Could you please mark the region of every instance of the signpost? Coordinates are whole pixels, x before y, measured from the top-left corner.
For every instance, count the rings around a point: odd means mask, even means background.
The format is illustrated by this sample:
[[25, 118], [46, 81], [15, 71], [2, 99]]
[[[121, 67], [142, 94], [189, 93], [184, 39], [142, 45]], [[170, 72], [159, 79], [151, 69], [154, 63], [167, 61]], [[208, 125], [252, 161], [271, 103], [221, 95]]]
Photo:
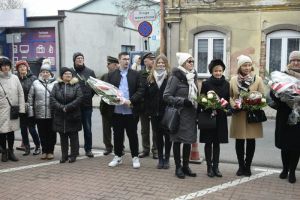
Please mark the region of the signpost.
[[150, 45], [147, 45], [148, 41], [148, 37], [152, 32], [152, 26], [148, 21], [144, 21], [140, 23], [138, 27], [138, 31], [140, 35], [146, 38], [145, 42], [144, 40], [145, 44], [145, 50], [148, 50], [148, 46]]

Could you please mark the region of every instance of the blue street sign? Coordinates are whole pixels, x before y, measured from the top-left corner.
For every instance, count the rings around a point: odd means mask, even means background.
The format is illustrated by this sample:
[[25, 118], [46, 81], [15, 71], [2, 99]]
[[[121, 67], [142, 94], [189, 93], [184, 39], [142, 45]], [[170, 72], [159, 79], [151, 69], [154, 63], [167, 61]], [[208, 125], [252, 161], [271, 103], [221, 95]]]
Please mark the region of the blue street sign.
[[140, 35], [144, 37], [148, 37], [152, 32], [152, 26], [148, 21], [144, 21], [140, 23], [138, 27], [138, 31]]

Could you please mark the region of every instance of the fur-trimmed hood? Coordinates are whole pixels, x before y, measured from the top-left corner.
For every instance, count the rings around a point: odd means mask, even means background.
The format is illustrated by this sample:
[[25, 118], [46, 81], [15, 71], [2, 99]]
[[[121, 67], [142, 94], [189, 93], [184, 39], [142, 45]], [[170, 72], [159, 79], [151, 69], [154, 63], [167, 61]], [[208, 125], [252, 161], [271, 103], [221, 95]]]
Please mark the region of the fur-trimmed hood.
[[[74, 77], [70, 80], [69, 84], [72, 85], [73, 85], [79, 82], [78, 78]], [[58, 77], [57, 79], [58, 83], [63, 83], [63, 79], [62, 81], [61, 77]]]

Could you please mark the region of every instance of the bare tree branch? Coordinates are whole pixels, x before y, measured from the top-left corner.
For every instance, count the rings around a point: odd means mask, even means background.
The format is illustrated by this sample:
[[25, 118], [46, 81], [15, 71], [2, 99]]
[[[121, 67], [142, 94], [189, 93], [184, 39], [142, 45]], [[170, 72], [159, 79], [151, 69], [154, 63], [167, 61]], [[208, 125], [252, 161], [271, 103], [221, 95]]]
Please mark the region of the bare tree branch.
[[23, 6], [23, 0], [1, 0], [0, 3], [0, 10], [15, 9], [22, 8]]
[[149, 1], [133, 0], [122, 0], [120, 1], [115, 3], [115, 5], [121, 12], [125, 13], [130, 12], [136, 10], [141, 7], [150, 7], [159, 3]]

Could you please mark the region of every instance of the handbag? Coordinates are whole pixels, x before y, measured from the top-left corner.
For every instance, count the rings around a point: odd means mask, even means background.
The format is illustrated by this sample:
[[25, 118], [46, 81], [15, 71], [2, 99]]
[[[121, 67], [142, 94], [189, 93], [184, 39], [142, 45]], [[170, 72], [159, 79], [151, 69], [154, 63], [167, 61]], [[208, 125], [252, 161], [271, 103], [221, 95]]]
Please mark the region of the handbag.
[[198, 129], [215, 129], [216, 127], [216, 115], [212, 115], [212, 113], [211, 112], [201, 111], [203, 112], [198, 113]]
[[12, 106], [3, 87], [1, 83], [0, 84], [3, 90], [7, 100], [10, 106], [10, 119], [13, 120], [18, 119], [19, 117], [19, 106]]
[[265, 114], [264, 110], [259, 110], [261, 109], [257, 110], [247, 111], [247, 122], [250, 123], [258, 123], [262, 122], [267, 121], [267, 118]]
[[180, 117], [178, 109], [173, 106], [167, 106], [165, 109], [165, 111], [163, 117], [161, 121], [161, 125], [163, 129], [164, 129], [171, 134], [175, 134], [177, 131], [179, 127], [180, 121]]

